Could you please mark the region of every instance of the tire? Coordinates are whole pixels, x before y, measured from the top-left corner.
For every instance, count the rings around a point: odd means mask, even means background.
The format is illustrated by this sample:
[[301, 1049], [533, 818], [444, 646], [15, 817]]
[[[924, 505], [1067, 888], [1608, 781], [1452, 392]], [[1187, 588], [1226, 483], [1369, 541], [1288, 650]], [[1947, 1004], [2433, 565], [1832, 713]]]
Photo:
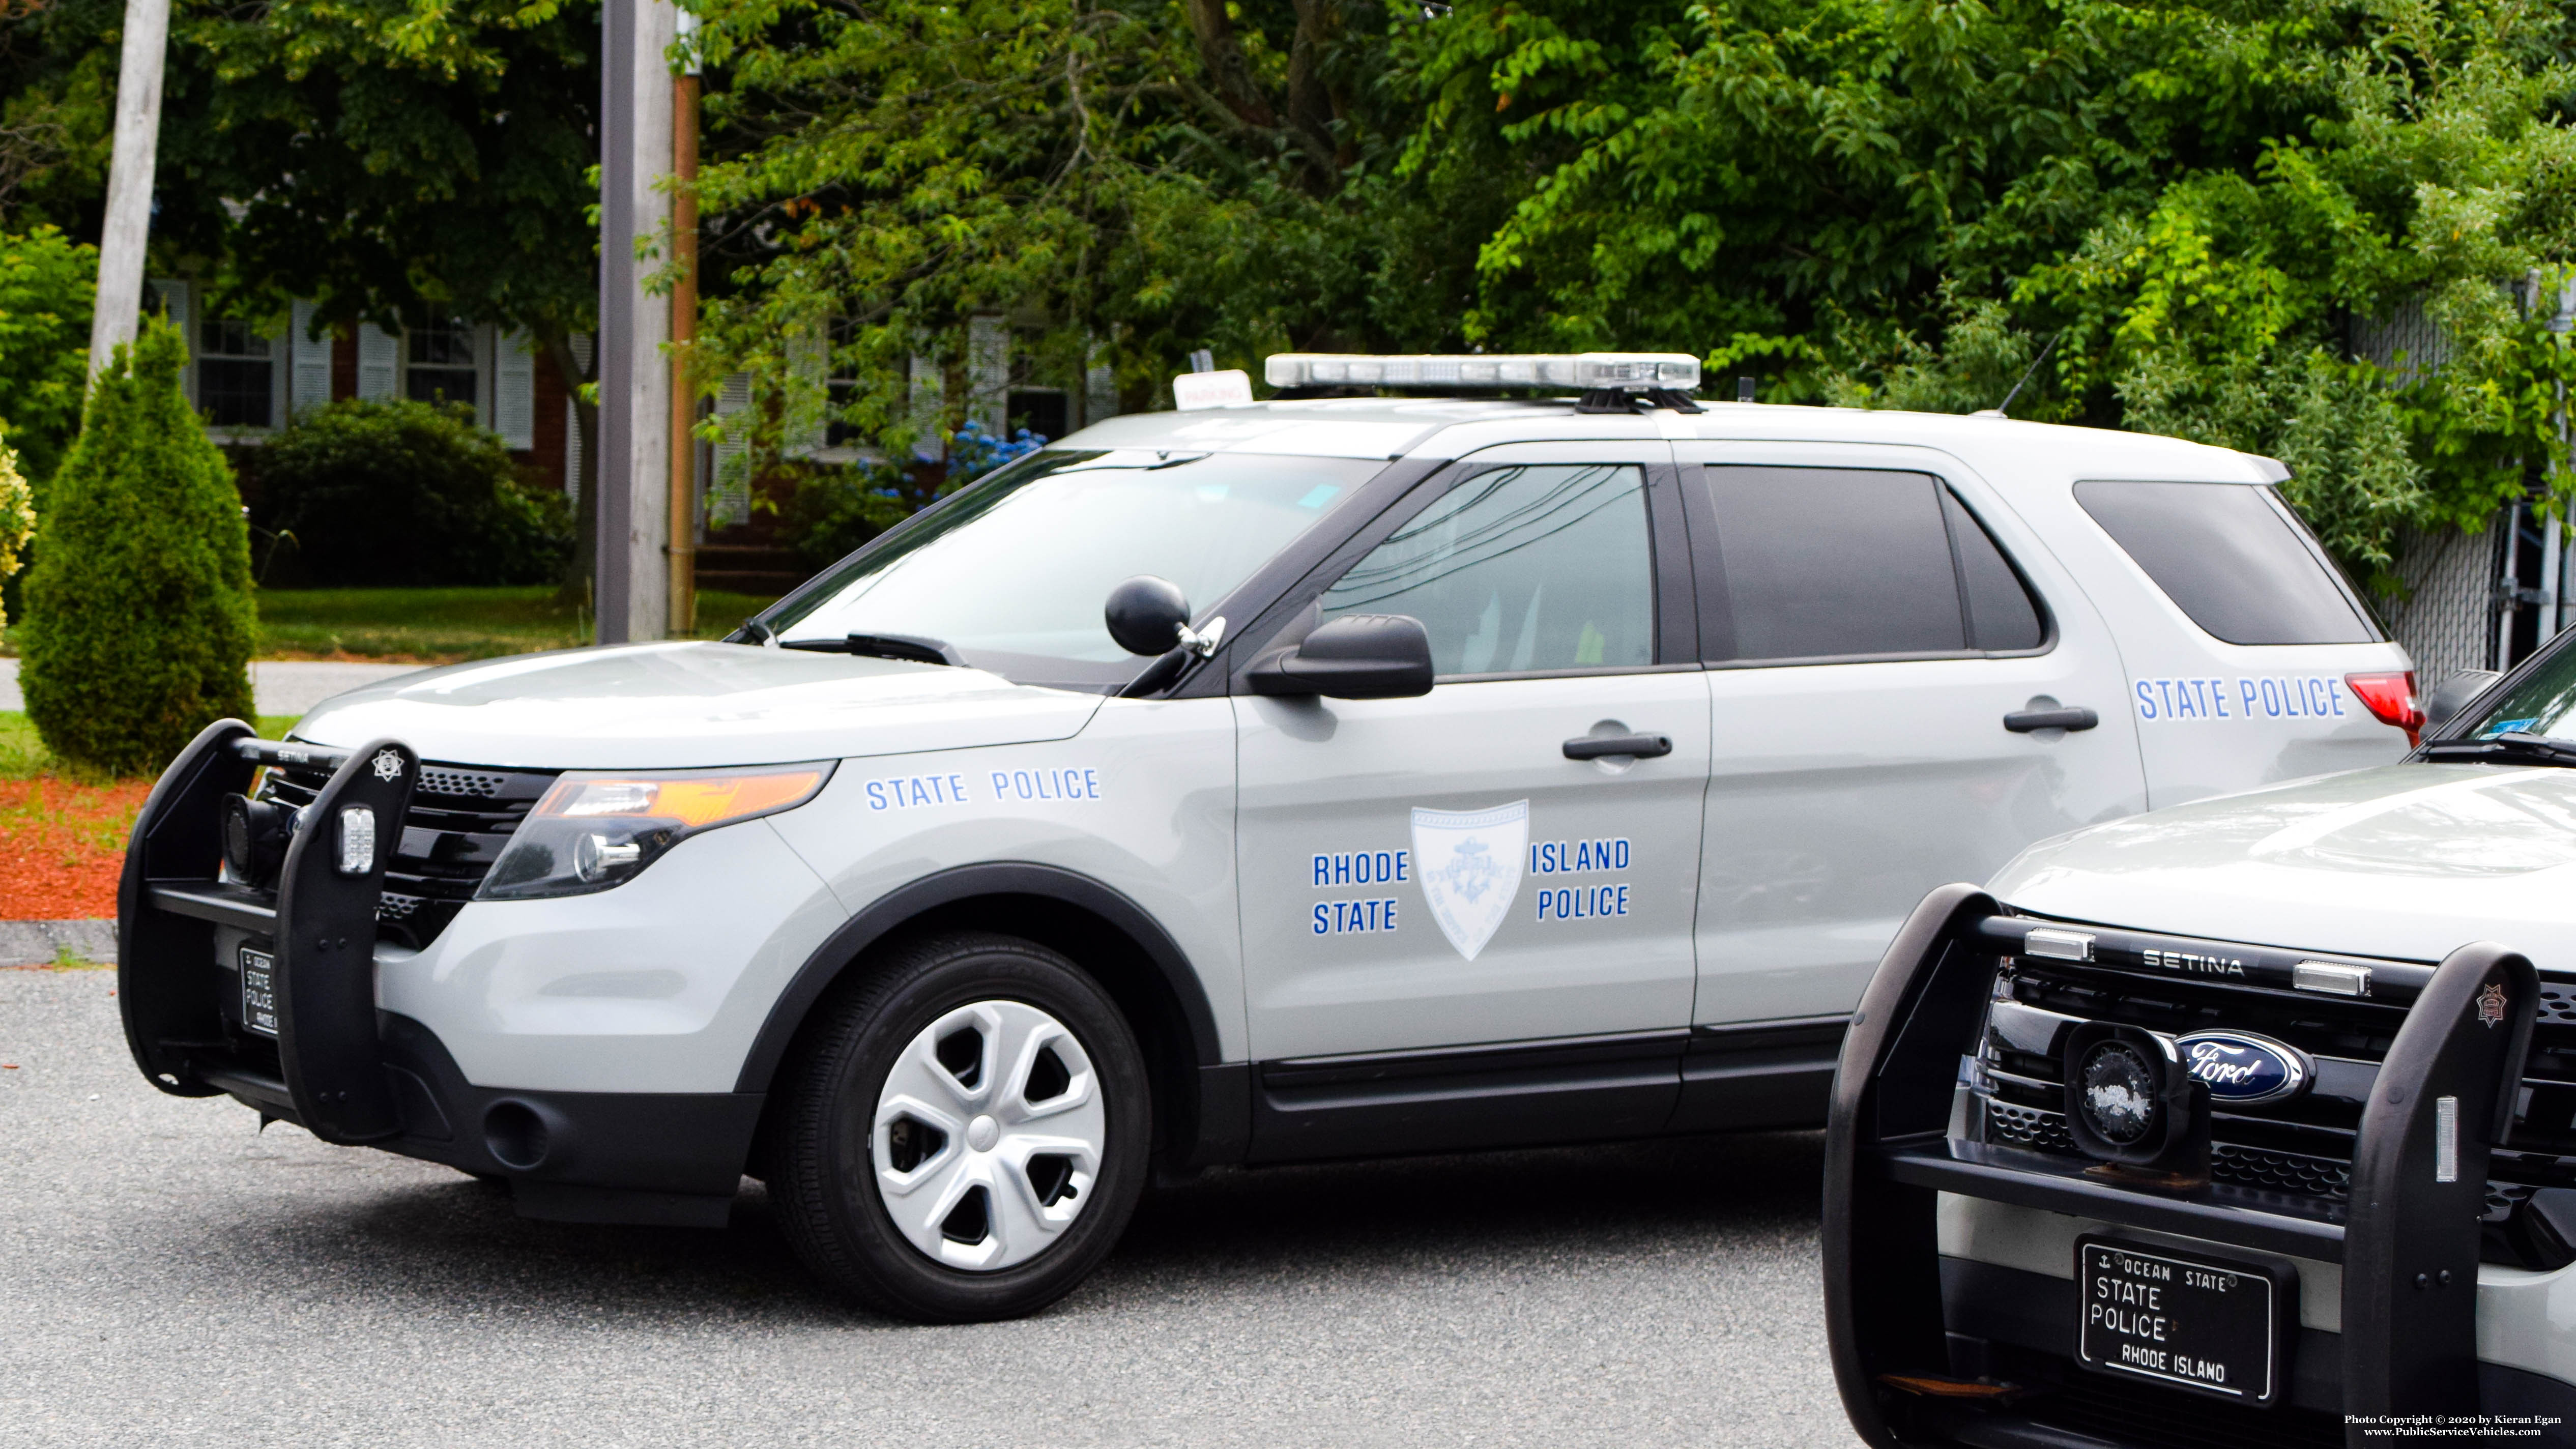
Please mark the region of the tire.
[[828, 1287], [870, 1309], [923, 1322], [991, 1321], [1030, 1314], [1074, 1289], [1112, 1249], [1129, 1221], [1147, 1176], [1153, 1109], [1135, 1036], [1105, 992], [1066, 957], [1022, 938], [955, 932], [904, 943], [853, 969], [854, 981], [826, 1001], [783, 1077], [771, 1192], [785, 1234], [797, 1254]]

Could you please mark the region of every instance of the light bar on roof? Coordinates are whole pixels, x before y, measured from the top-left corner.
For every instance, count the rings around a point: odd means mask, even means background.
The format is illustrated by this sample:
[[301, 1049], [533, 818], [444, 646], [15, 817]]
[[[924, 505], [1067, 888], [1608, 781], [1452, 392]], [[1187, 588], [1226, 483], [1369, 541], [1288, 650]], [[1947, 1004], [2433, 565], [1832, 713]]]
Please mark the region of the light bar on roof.
[[1701, 377], [1699, 360], [1683, 354], [1593, 352], [1581, 354], [1527, 355], [1399, 355], [1277, 354], [1265, 359], [1265, 380], [1275, 389], [1346, 385], [1447, 389], [1566, 388], [1581, 390], [1695, 390]]

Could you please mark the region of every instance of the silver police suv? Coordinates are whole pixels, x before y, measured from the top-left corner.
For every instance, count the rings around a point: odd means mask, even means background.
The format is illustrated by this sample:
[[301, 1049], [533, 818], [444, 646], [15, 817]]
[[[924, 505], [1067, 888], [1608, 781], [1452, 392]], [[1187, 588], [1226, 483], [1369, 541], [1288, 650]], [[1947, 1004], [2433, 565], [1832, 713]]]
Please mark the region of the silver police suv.
[[316, 1133], [503, 1178], [531, 1217], [721, 1226], [747, 1173], [819, 1277], [865, 1305], [933, 1321], [1023, 1314], [1067, 1292], [1111, 1250], [1149, 1178], [1197, 1168], [1821, 1123], [1844, 1028], [1875, 963], [1927, 887], [1987, 874], [2033, 840], [2165, 802], [2398, 758], [2415, 718], [2409, 669], [2273, 491], [2277, 463], [2171, 439], [1969, 418], [1694, 402], [1691, 358], [1598, 353], [1566, 358], [1271, 358], [1275, 398], [1112, 418], [966, 486], [803, 586], [727, 640], [567, 651], [438, 669], [337, 697], [277, 744], [224, 721], [168, 769], [136, 826], [120, 896], [121, 1000], [136, 1062], [166, 1092], [230, 1098]]

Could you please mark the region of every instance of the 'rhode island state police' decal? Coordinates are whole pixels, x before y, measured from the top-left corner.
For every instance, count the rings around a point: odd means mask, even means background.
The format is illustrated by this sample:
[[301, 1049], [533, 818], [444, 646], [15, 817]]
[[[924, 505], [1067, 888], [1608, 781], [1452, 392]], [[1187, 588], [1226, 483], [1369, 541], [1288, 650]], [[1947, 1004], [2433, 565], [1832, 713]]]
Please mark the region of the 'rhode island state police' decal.
[[1419, 808], [1411, 810], [1414, 869], [1436, 923], [1464, 958], [1473, 961], [1508, 914], [1520, 885], [1528, 842], [1528, 800], [1474, 812], [1445, 812]]
[[2306, 1088], [2314, 1072], [2307, 1058], [2297, 1049], [2268, 1038], [2245, 1033], [2220, 1030], [2193, 1033], [2176, 1038], [2176, 1047], [2190, 1075], [2207, 1085], [2213, 1101], [2239, 1106], [2277, 1101], [2294, 1096]]

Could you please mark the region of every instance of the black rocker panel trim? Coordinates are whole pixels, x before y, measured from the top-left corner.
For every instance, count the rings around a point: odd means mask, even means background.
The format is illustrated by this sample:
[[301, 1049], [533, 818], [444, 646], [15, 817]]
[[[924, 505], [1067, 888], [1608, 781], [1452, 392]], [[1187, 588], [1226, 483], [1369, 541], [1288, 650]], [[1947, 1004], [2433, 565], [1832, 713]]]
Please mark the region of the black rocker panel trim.
[[[1222, 1059], [1213, 1011], [1195, 970], [1184, 953], [1149, 913], [1121, 892], [1088, 876], [1036, 862], [998, 862], [964, 866], [923, 877], [882, 897], [850, 918], [810, 956], [774, 1004], [737, 1077], [736, 1093], [765, 1093], [804, 1019], [836, 980], [873, 945], [904, 925], [943, 906], [980, 897], [1031, 897], [1088, 912], [1121, 934], [1150, 962], [1180, 1016], [1198, 1080], [1178, 1085], [1185, 1100], [1167, 1104], [1178, 1111], [1166, 1143], [1193, 1162], [1239, 1161], [1244, 1132], [1240, 1090], [1228, 1092], [1224, 1073], [1209, 1073]], [[1237, 1104], [1231, 1117], [1224, 1112], [1229, 1096]]]
[[1680, 1063], [1691, 1033], [1678, 1029], [1549, 1040], [1268, 1061], [1260, 1064], [1253, 1100], [1252, 1162], [1276, 1162], [1466, 1150], [1655, 1135], [1666, 1128], [1680, 1089]]
[[1682, 1066], [1682, 1092], [1668, 1131], [1690, 1132], [1822, 1127], [1827, 1120], [1834, 1072], [1851, 1017], [1836, 1015], [1694, 1028]]

